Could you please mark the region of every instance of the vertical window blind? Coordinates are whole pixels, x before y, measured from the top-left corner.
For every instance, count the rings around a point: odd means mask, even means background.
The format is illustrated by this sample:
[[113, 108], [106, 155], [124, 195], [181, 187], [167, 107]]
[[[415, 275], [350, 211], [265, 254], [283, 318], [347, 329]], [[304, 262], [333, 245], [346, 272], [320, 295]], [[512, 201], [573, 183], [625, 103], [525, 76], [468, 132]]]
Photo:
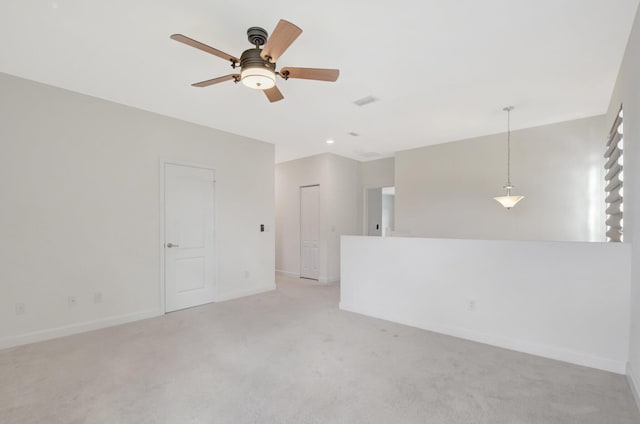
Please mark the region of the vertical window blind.
[[623, 110], [621, 105], [620, 110], [609, 133], [605, 155], [605, 181], [606, 185], [605, 189], [606, 195], [606, 224], [607, 228], [606, 232], [607, 240], [611, 242], [623, 242], [623, 236], [623, 144]]

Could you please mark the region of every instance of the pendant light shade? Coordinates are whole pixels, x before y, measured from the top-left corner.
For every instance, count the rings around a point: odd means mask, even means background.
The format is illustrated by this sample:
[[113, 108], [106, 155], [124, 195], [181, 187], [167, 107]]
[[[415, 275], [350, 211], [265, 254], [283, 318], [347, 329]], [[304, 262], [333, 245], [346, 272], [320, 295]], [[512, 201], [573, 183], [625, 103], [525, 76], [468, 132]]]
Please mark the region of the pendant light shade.
[[510, 189], [507, 189], [507, 195], [505, 196], [494, 197], [495, 200], [499, 202], [502, 206], [508, 209], [512, 208], [514, 206], [521, 200], [525, 197], [523, 196], [514, 196], [510, 195]]
[[508, 125], [507, 140], [507, 180], [506, 185], [502, 188], [506, 188], [506, 195], [504, 196], [494, 197], [494, 201], [495, 200], [508, 210], [515, 206], [518, 202], [524, 198], [524, 196], [515, 196], [511, 195], [511, 190], [515, 187], [511, 184], [510, 175], [510, 113], [514, 108], [513, 106], [505, 107], [505, 108], [503, 110], [507, 112], [508, 118], [507, 127]]
[[501, 205], [507, 209], [509, 209], [516, 205], [518, 202], [524, 198], [524, 196], [501, 196], [499, 197], [498, 197], [493, 198], [501, 204]]

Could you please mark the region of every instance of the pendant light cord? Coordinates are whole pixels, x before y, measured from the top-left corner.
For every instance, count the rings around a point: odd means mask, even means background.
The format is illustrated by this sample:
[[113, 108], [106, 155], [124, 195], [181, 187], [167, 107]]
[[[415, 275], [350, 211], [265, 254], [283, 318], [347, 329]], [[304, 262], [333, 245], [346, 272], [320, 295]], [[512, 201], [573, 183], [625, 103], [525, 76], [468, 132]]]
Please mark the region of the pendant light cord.
[[512, 108], [510, 106], [508, 109], [507, 107], [508, 121], [508, 129], [507, 148], [508, 154], [507, 169], [507, 184], [510, 188], [511, 184], [510, 177], [510, 113]]
[[513, 106], [509, 106], [502, 109], [507, 112], [507, 125], [508, 129], [507, 136], [507, 180], [506, 187], [509, 196], [510, 194], [511, 183], [510, 176], [510, 131], [511, 133], [510, 126], [510, 113], [514, 108]]

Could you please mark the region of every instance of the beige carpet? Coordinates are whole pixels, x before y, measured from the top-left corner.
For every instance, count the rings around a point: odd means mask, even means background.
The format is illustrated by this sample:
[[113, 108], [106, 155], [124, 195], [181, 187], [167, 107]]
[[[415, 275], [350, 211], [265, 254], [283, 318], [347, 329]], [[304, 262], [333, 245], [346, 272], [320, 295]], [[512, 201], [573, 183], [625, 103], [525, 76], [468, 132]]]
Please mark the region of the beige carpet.
[[169, 423], [176, 424], [199, 423], [231, 424], [254, 423], [385, 423], [484, 423], [488, 424], [547, 423], [603, 424], [640, 423], [640, 416], [624, 377], [444, 336], [338, 310], [339, 287], [317, 285], [294, 279], [279, 279], [278, 291], [228, 302], [203, 306], [148, 320], [46, 342], [0, 351], [0, 423], [13, 423], [104, 423], [117, 424]]

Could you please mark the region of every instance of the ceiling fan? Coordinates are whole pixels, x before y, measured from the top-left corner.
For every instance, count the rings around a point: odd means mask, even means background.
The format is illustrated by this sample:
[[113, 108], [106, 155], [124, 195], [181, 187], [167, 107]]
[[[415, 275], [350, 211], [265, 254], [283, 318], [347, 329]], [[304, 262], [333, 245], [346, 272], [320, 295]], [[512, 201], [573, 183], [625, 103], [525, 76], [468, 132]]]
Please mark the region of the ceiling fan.
[[235, 73], [191, 84], [195, 87], [205, 87], [232, 79], [235, 83], [242, 82], [245, 86], [263, 91], [270, 102], [275, 102], [283, 99], [284, 97], [276, 85], [276, 74], [285, 80], [292, 78], [335, 82], [339, 75], [339, 69], [331, 69], [288, 67], [277, 70], [276, 62], [285, 51], [302, 32], [300, 28], [285, 20], [280, 20], [269, 38], [265, 29], [258, 27], [252, 27], [247, 30], [248, 41], [256, 47], [244, 51], [239, 59], [219, 50], [180, 34], [174, 34], [169, 38], [214, 55], [228, 61], [233, 69], [240, 68], [240, 73]]

